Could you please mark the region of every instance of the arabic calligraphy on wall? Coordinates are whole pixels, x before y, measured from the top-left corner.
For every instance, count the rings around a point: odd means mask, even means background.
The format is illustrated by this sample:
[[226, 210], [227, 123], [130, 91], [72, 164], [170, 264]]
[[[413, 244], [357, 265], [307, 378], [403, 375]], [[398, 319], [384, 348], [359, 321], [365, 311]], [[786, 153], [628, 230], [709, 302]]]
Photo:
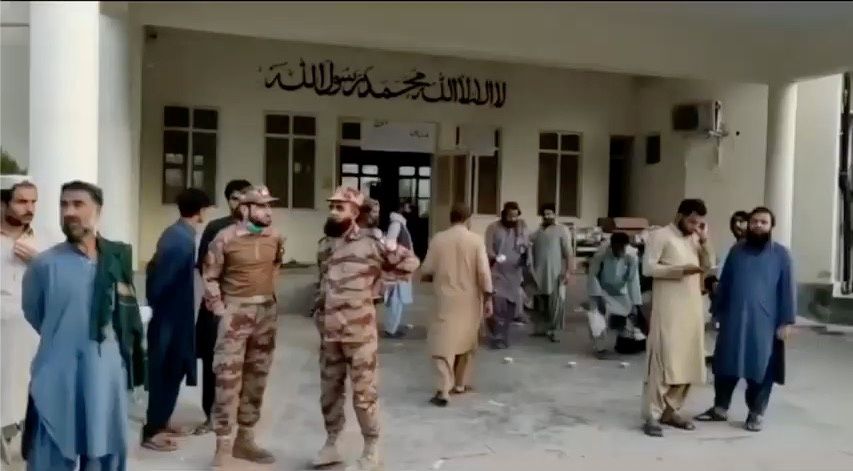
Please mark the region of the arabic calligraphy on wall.
[[297, 68], [286, 62], [272, 65], [260, 70], [264, 75], [264, 84], [267, 89], [277, 88], [287, 91], [295, 91], [305, 89], [313, 90], [318, 96], [356, 96], [360, 98], [388, 99], [405, 98], [432, 103], [456, 103], [464, 105], [487, 106], [500, 109], [505, 103], [507, 96], [507, 82], [492, 80], [482, 80], [464, 75], [449, 77], [440, 73], [433, 79], [428, 78], [426, 74], [415, 69], [407, 76], [399, 80], [382, 80], [377, 82], [371, 75], [374, 66], [358, 69], [347, 67], [340, 69], [330, 60], [312, 63], [300, 59]]

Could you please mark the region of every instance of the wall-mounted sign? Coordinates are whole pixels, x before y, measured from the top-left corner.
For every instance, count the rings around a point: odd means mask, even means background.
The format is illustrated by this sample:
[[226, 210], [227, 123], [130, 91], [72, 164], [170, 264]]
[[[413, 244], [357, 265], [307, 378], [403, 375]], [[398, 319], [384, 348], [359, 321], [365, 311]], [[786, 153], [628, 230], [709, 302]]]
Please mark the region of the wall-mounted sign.
[[500, 108], [505, 104], [507, 96], [507, 82], [492, 80], [482, 80], [463, 75], [448, 77], [441, 73], [436, 77], [430, 78], [423, 72], [413, 69], [409, 75], [398, 80], [379, 80], [371, 77], [374, 66], [357, 69], [347, 67], [337, 69], [334, 62], [330, 60], [310, 64], [301, 59], [297, 67], [285, 62], [258, 69], [264, 76], [264, 84], [267, 89], [277, 88], [287, 91], [295, 91], [305, 89], [313, 90], [318, 96], [356, 96], [360, 98], [390, 99], [405, 98], [433, 103], [453, 103]]
[[436, 125], [432, 123], [402, 122], [379, 120], [364, 120], [361, 124], [361, 149], [366, 150], [401, 152], [433, 153], [435, 149], [436, 135]]

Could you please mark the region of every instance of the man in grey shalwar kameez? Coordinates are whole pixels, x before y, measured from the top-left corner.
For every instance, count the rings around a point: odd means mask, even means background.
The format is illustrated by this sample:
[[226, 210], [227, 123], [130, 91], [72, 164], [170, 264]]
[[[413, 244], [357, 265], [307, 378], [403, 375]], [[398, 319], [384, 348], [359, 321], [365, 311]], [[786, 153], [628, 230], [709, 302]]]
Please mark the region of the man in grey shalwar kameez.
[[557, 342], [556, 331], [561, 328], [564, 300], [560, 292], [561, 286], [568, 283], [571, 275], [572, 254], [571, 237], [566, 226], [556, 224], [556, 213], [554, 204], [546, 204], [541, 208], [542, 226], [531, 236], [533, 269], [537, 287], [534, 298], [534, 336], [546, 336], [553, 342]]
[[496, 349], [508, 348], [510, 327], [516, 315], [519, 305], [523, 303], [521, 287], [525, 268], [529, 262], [529, 238], [524, 221], [520, 219], [521, 212], [517, 202], [507, 202], [501, 213], [501, 219], [489, 225], [485, 234], [485, 243], [491, 269], [494, 291], [494, 315], [486, 321], [489, 328], [491, 346]]

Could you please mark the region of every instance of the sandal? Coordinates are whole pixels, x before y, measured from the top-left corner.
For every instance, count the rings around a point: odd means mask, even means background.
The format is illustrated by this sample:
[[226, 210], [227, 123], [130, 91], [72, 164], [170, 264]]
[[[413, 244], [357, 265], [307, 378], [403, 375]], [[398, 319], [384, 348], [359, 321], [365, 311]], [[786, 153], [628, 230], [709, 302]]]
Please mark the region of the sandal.
[[674, 414], [672, 415], [661, 419], [659, 423], [683, 430], [688, 431], [692, 431], [696, 429], [695, 425], [691, 420], [684, 419]]
[[168, 437], [168, 433], [162, 432], [141, 441], [141, 447], [160, 452], [169, 452], [176, 451], [178, 448], [177, 442]]
[[194, 428], [190, 426], [186, 426], [182, 427], [178, 426], [173, 426], [169, 425], [161, 432], [171, 437], [185, 437], [190, 435], [194, 433]]
[[750, 413], [745, 423], [745, 430], [752, 432], [760, 432], [763, 427], [763, 422], [762, 417], [756, 414]]
[[454, 387], [450, 392], [451, 395], [459, 395], [469, 393], [474, 391], [474, 387], [470, 386], [467, 385], [463, 387]]
[[204, 435], [213, 432], [212, 422], [206, 421], [197, 426], [193, 431], [193, 435]]
[[713, 407], [699, 415], [695, 417], [695, 420], [702, 422], [724, 422], [728, 420], [727, 414], [721, 413], [717, 407]]

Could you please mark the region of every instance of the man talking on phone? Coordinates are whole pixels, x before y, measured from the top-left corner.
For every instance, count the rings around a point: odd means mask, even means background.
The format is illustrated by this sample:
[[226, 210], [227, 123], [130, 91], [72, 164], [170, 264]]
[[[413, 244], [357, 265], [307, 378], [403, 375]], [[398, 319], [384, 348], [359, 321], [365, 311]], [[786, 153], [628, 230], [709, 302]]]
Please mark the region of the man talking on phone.
[[645, 252], [643, 266], [644, 274], [653, 279], [652, 312], [647, 344], [647, 364], [643, 398], [644, 433], [655, 438], [663, 436], [662, 424], [685, 430], [695, 430], [693, 422], [679, 414], [692, 384], [701, 384], [705, 379], [704, 318], [702, 298], [702, 275], [712, 268], [714, 256], [709, 240], [709, 233], [705, 218], [707, 210], [703, 200], [686, 198], [679, 206], [674, 222], [651, 233]]

